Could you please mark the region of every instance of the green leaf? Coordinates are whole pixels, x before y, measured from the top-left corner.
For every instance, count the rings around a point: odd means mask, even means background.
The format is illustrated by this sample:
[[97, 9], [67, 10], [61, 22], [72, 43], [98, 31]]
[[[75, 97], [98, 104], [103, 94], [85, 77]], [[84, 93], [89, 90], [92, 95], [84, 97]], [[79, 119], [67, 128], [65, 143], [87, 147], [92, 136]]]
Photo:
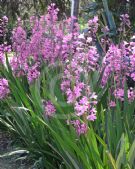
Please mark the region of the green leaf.
[[126, 142], [124, 135], [125, 134], [122, 134], [120, 142], [121, 142], [120, 145], [121, 143], [120, 147], [120, 151], [117, 158], [116, 163], [117, 168], [120, 169], [121, 169], [122, 163], [123, 165], [126, 161], [126, 154], [125, 149], [126, 145], [125, 140]]
[[129, 164], [131, 168], [134, 166], [135, 166], [135, 139], [131, 147], [129, 152], [128, 157]]
[[118, 169], [116, 165], [116, 163], [114, 159], [109, 151], [106, 151], [106, 152], [108, 156], [108, 158], [113, 168], [114, 169]]

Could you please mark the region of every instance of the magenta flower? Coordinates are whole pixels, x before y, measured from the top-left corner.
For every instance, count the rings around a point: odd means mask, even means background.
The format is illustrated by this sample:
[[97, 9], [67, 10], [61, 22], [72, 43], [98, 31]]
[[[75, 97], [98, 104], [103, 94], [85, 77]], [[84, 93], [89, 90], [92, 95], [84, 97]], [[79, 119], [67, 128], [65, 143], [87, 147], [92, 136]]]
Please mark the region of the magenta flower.
[[8, 17], [7, 16], [3, 16], [3, 18], [2, 18], [5, 23], [8, 23]]
[[74, 106], [77, 116], [81, 116], [86, 113], [88, 112], [89, 106], [89, 102], [87, 98], [87, 97], [84, 96], [80, 101], [75, 103], [75, 108]]
[[135, 82], [135, 72], [133, 73], [131, 73], [131, 77]]
[[44, 110], [45, 110], [44, 114], [49, 117], [55, 116], [54, 115], [56, 112], [56, 110], [54, 106], [51, 101], [45, 101], [44, 104]]
[[116, 89], [114, 92], [114, 94], [116, 98], [122, 100], [120, 101], [124, 101], [124, 89], [118, 88], [120, 89]]
[[112, 100], [109, 104], [110, 107], [115, 107], [116, 105], [117, 104], [113, 101]]
[[4, 55], [2, 51], [0, 51], [0, 63], [2, 63], [3, 65], [4, 59]]
[[73, 91], [75, 95], [75, 97], [76, 99], [80, 97], [81, 95], [81, 93], [85, 85], [83, 84], [85, 83], [78, 83], [75, 87], [74, 85], [74, 90]]
[[35, 65], [31, 67], [29, 67], [28, 71], [27, 76], [29, 83], [31, 83], [35, 80], [39, 78], [40, 74], [39, 70], [38, 72], [38, 67], [39, 66]]
[[80, 120], [74, 120], [70, 122], [72, 123], [70, 124], [73, 124], [76, 130], [77, 135], [79, 136], [87, 133], [88, 129], [87, 125], [85, 123], [81, 123]]
[[75, 101], [75, 96], [73, 92], [72, 92], [70, 88], [69, 89], [68, 88], [66, 92], [67, 96], [67, 103], [74, 103]]
[[1, 80], [0, 78], [0, 100], [6, 98], [7, 96], [10, 92], [8, 82], [6, 79], [2, 78]]
[[121, 22], [121, 27], [125, 25], [129, 27], [130, 27], [131, 24], [129, 19], [129, 15], [127, 14], [122, 14], [120, 17], [120, 19], [122, 23]]
[[88, 22], [89, 28], [92, 34], [95, 34], [97, 32], [99, 24], [98, 23], [98, 16], [94, 16], [94, 18], [90, 19]]
[[91, 114], [87, 116], [87, 119], [90, 121], [95, 121], [97, 119], [96, 114], [92, 113]]
[[62, 82], [61, 85], [61, 89], [63, 92], [67, 90], [66, 89], [70, 88], [70, 81], [68, 80], [66, 80]]
[[134, 101], [135, 97], [135, 89], [131, 88], [129, 89], [128, 90], [128, 98], [130, 102]]

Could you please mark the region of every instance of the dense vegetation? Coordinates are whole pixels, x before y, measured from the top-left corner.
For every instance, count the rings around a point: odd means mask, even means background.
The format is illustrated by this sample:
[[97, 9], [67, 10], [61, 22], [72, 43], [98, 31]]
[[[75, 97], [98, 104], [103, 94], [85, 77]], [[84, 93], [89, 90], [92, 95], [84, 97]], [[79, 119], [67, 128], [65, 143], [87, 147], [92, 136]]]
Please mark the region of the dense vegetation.
[[[0, 124], [13, 135], [20, 149], [26, 150], [26, 155], [35, 160], [34, 167], [52, 169], [134, 169], [135, 163], [135, 63], [135, 53], [134, 20], [130, 20], [130, 16], [126, 10], [114, 17], [113, 11], [109, 7], [114, 5], [112, 1], [108, 4], [106, 0], [101, 2], [92, 2], [88, 8], [83, 8], [77, 21], [75, 17], [64, 17], [60, 18], [61, 12], [54, 3], [48, 6], [46, 14], [33, 15], [26, 19], [19, 17], [13, 27], [11, 39], [7, 37], [9, 32], [8, 28], [10, 21], [6, 16], [3, 16], [0, 22], [0, 35], [1, 39], [0, 52]], [[40, 10], [39, 5], [36, 9]]]

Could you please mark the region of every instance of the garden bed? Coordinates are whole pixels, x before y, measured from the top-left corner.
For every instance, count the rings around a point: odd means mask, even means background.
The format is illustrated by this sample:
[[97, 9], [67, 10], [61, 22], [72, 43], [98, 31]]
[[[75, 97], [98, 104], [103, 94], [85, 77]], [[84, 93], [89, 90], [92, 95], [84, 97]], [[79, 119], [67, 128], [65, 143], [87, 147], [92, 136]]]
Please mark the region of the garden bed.
[[9, 155], [9, 153], [14, 151], [17, 149], [13, 146], [12, 145], [12, 140], [9, 134], [4, 132], [0, 131], [0, 169], [31, 169], [31, 164], [28, 163], [31, 163], [25, 160], [17, 160], [18, 157], [19, 159], [19, 155], [13, 154], [15, 155]]

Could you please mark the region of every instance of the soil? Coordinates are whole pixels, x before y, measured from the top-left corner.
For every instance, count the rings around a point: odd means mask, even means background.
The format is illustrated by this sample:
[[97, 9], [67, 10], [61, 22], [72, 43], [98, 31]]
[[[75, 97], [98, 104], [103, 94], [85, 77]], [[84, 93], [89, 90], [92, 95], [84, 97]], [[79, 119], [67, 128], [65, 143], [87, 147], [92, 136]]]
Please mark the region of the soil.
[[12, 145], [11, 143], [12, 143], [11, 137], [7, 133], [0, 131], [0, 169], [33, 169], [29, 163], [30, 162], [27, 162], [23, 160], [24, 161], [20, 160], [17, 160], [18, 156], [17, 155], [7, 156], [2, 156], [13, 151], [15, 151], [15, 149]]

